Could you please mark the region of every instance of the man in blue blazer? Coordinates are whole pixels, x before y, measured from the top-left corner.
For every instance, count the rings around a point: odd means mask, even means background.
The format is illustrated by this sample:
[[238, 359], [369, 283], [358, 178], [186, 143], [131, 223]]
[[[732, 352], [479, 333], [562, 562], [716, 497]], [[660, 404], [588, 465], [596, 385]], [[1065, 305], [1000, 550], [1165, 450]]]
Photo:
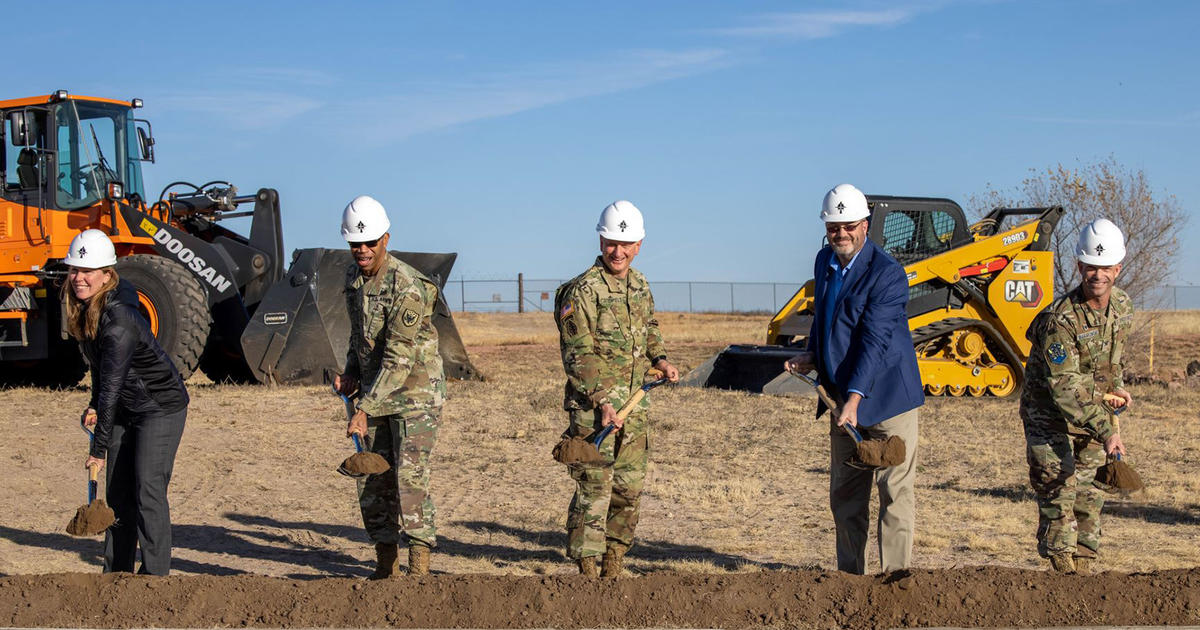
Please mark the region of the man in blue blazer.
[[[790, 371], [817, 371], [819, 380], [840, 406], [831, 411], [831, 461], [830, 502], [835, 521], [838, 570], [864, 574], [872, 481], [879, 487], [880, 505], [877, 529], [882, 571], [889, 572], [909, 567], [915, 519], [913, 490], [918, 429], [918, 409], [925, 400], [907, 319], [908, 282], [903, 267], [867, 237], [870, 211], [864, 194], [850, 184], [841, 184], [825, 195], [821, 216], [824, 220], [829, 244], [817, 254], [815, 266], [815, 315], [806, 350], [785, 364]], [[901, 465], [873, 471], [847, 466], [857, 447], [841, 426], [846, 423], [857, 427], [864, 439], [884, 439], [895, 434], [906, 442], [906, 459]], [[818, 402], [818, 418], [827, 407]]]

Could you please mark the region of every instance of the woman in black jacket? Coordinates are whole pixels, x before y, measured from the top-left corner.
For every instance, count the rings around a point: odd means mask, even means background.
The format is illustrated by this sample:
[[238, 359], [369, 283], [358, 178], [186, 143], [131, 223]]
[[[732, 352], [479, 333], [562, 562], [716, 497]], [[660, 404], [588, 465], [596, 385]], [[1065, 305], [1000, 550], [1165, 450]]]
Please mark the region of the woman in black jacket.
[[133, 285], [119, 278], [114, 268], [116, 260], [113, 242], [100, 230], [88, 229], [73, 239], [64, 262], [70, 267], [63, 290], [68, 330], [79, 342], [91, 370], [91, 402], [81, 418], [84, 426], [94, 428], [94, 439], [84, 467], [104, 467], [107, 460], [106, 497], [117, 521], [105, 534], [103, 572], [133, 572], [138, 544], [143, 552], [139, 574], [168, 575], [171, 557], [171, 528], [167, 490], [186, 417], [188, 396], [178, 371], [156, 341], [147, 322], [137, 310], [138, 299]]

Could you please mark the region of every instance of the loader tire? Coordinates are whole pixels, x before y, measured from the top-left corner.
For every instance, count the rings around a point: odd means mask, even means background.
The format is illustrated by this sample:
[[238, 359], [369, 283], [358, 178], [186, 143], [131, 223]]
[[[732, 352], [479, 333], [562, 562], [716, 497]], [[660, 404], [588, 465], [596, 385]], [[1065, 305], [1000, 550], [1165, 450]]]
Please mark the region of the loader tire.
[[140, 310], [149, 323], [161, 347], [174, 363], [184, 381], [193, 374], [199, 364], [211, 328], [211, 316], [204, 288], [196, 278], [181, 265], [161, 256], [138, 254], [119, 259], [115, 267], [120, 277], [129, 281], [137, 290]]

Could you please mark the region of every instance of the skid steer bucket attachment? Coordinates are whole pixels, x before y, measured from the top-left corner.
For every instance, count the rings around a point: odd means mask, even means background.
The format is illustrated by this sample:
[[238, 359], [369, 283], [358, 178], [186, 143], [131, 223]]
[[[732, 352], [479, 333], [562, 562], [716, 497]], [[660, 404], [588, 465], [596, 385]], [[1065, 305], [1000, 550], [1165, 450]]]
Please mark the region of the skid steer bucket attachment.
[[[353, 259], [347, 250], [316, 248], [295, 251], [287, 276], [269, 289], [240, 339], [247, 363], [259, 382], [271, 384], [325, 384], [330, 376], [343, 370], [349, 342], [350, 326], [343, 289], [346, 271]], [[463, 380], [483, 380], [471, 363], [443, 296], [440, 292], [433, 319], [438, 332], [440, 352], [447, 377]], [[457, 257], [454, 253], [390, 252], [443, 287]]]
[[731, 345], [692, 370], [681, 381], [680, 385], [774, 394], [815, 395], [815, 391], [810, 385], [783, 370], [784, 362], [804, 349], [799, 347], [752, 345]]

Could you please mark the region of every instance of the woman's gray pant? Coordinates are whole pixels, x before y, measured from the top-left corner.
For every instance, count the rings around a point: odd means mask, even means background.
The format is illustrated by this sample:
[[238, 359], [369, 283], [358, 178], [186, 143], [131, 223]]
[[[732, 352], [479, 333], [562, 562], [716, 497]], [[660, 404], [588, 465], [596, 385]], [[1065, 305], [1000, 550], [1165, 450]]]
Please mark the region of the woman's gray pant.
[[103, 572], [133, 572], [138, 545], [142, 551], [142, 564], [138, 573], [164, 576], [169, 574], [172, 547], [170, 515], [167, 490], [172, 474], [175, 455], [183, 432], [187, 412], [186, 408], [175, 413], [150, 415], [138, 418], [118, 418], [113, 427], [107, 456], [106, 499], [116, 516], [116, 523], [106, 531], [104, 546]]

